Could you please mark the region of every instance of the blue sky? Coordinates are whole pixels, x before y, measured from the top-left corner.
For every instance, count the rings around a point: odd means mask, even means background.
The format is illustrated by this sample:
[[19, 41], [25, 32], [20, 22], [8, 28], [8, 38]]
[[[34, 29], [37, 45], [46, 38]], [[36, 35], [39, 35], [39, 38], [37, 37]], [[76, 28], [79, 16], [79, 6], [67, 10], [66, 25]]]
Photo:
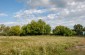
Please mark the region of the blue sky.
[[11, 26], [12, 25], [23, 25], [28, 23], [32, 21], [30, 20], [36, 20], [40, 19], [44, 20], [44, 21], [52, 26], [53, 29], [55, 26], [62, 25], [72, 28], [74, 26], [72, 25], [79, 24], [83, 24], [81, 25], [85, 26], [85, 0], [0, 0], [0, 24], [3, 24]]
[[12, 22], [17, 20], [16, 19], [12, 17], [15, 12], [19, 11], [19, 10], [24, 8], [24, 7], [23, 3], [21, 3], [15, 0], [0, 0], [0, 14], [2, 14], [0, 17], [0, 23], [8, 22]]

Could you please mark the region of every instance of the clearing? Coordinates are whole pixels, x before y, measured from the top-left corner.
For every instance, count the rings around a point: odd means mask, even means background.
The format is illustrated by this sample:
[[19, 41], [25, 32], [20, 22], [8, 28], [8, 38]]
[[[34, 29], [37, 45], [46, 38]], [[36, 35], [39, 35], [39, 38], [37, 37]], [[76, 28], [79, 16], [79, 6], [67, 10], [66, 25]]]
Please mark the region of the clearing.
[[83, 37], [75, 37], [77, 36], [73, 37], [57, 36], [21, 36], [23, 37], [17, 36], [0, 36], [0, 55], [85, 55], [85, 38]]

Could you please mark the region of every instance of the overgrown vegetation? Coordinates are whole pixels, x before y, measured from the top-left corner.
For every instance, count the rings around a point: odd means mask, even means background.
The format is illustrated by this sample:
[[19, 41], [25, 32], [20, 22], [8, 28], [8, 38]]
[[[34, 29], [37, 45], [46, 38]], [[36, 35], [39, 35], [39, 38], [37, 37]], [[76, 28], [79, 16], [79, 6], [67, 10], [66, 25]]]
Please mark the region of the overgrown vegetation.
[[28, 25], [23, 25], [21, 28], [19, 25], [15, 26], [11, 26], [11, 27], [3, 25], [4, 24], [0, 25], [0, 35], [5, 36], [10, 36], [8, 35], [13, 36], [21, 36], [34, 35], [51, 35], [49, 34], [58, 35], [66, 36], [79, 35], [85, 35], [83, 32], [84, 31], [85, 33], [85, 27], [84, 27], [80, 24], [78, 24], [74, 25], [74, 29], [71, 29], [65, 26], [60, 26], [60, 25], [55, 27], [52, 31], [51, 28], [51, 26], [50, 25], [45, 23], [44, 21], [40, 19], [41, 20], [36, 21], [32, 20], [31, 23], [26, 24]]
[[[75, 50], [77, 49], [74, 47], [78, 46], [82, 46], [85, 45], [83, 42], [80, 41], [85, 40], [84, 38], [78, 37], [66, 37], [58, 36], [60, 37], [56, 36], [58, 37], [54, 36], [35, 36], [23, 37], [25, 36], [21, 37], [15, 36], [10, 37], [8, 36], [9, 37], [4, 36], [6, 37], [2, 36], [4, 37], [0, 37], [0, 55], [85, 55], [84, 51], [85, 51], [85, 50], [82, 50], [80, 52], [80, 49]], [[73, 48], [75, 49], [72, 49]]]

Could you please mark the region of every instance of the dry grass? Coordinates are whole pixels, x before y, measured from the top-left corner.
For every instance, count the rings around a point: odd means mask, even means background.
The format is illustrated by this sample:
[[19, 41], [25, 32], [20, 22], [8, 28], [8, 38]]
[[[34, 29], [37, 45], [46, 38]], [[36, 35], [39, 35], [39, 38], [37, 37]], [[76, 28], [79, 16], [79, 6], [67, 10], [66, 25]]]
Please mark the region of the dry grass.
[[[0, 40], [0, 55], [78, 55], [76, 50], [75, 50], [71, 48], [75, 48], [75, 46], [82, 45], [84, 44], [80, 43], [83, 41], [81, 40], [85, 40], [85, 38], [81, 37], [65, 37], [51, 36], [21, 36], [23, 37], [16, 36], [12, 36], [8, 37], [10, 36], [3, 37], [5, 36], [2, 37], [1, 35]], [[82, 54], [84, 54], [83, 52]]]

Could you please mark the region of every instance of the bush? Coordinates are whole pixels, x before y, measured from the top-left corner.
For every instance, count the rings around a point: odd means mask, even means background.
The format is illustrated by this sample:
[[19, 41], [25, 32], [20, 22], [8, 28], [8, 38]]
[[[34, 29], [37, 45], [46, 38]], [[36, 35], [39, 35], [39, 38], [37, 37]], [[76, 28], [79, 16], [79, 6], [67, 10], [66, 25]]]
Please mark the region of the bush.
[[53, 34], [56, 35], [60, 35], [67, 36], [71, 36], [75, 34], [75, 32], [68, 28], [64, 26], [58, 26], [53, 30]]
[[21, 26], [12, 26], [9, 31], [9, 35], [12, 36], [19, 36], [21, 32], [20, 27]]

